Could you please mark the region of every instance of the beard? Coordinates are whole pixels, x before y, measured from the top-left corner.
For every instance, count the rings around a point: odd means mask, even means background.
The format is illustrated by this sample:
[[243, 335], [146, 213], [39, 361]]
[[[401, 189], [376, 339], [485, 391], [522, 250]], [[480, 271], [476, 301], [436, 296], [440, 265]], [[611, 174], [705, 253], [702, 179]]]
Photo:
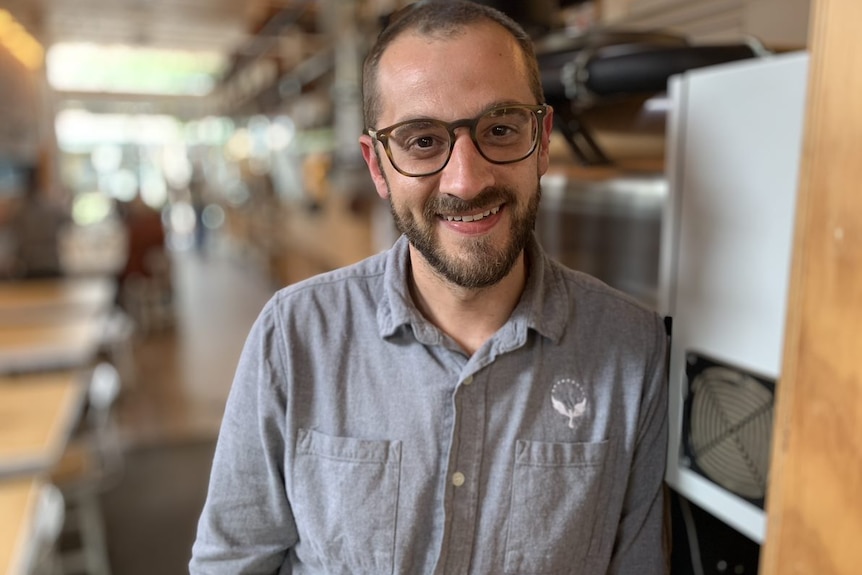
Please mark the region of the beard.
[[[469, 201], [449, 196], [433, 197], [424, 205], [421, 222], [408, 210], [399, 211], [390, 195], [390, 208], [396, 227], [410, 242], [438, 274], [448, 281], [463, 288], [476, 289], [495, 285], [509, 273], [531, 237], [536, 221], [541, 193], [540, 184], [537, 179], [536, 189], [525, 204], [519, 204], [514, 190], [504, 186], [488, 188]], [[438, 214], [476, 211], [505, 203], [511, 222], [508, 236], [504, 245], [496, 246], [493, 238], [486, 236], [465, 239], [460, 242], [457, 253], [448, 253], [435, 234]]]

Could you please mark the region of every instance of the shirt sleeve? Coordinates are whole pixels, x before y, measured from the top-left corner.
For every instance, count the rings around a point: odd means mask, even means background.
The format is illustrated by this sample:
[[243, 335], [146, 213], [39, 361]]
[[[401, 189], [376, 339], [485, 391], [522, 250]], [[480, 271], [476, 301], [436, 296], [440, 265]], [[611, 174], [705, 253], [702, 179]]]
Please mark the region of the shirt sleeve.
[[641, 402], [638, 438], [628, 481], [621, 519], [617, 529], [612, 559], [608, 571], [608, 575], [655, 575], [668, 573], [668, 558], [664, 539], [665, 515], [665, 491], [664, 478], [667, 454], [668, 410], [667, 369], [668, 338], [662, 320], [656, 315], [652, 349], [649, 364], [644, 376], [644, 391]]
[[214, 457], [207, 497], [199, 522], [190, 563], [190, 574], [224, 575], [290, 573], [285, 561], [286, 552], [297, 542], [297, 533], [284, 485], [285, 424], [286, 396], [282, 382], [286, 369], [282, 351], [284, 347], [271, 301], [253, 326], [243, 349], [226, 406]]

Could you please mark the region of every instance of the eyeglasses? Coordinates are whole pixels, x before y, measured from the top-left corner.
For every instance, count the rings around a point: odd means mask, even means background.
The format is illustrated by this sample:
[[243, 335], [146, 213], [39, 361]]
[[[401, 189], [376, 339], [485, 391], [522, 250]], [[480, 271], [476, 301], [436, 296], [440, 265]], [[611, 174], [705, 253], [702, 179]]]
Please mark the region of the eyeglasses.
[[434, 119], [416, 119], [404, 121], [379, 130], [367, 129], [366, 133], [382, 144], [391, 163], [398, 172], [408, 177], [418, 177], [432, 175], [442, 171], [450, 159], [456, 140], [455, 130], [462, 127], [468, 128], [472, 141], [483, 158], [494, 164], [507, 164], [524, 160], [534, 152], [542, 132], [542, 119], [548, 114], [549, 106], [513, 104], [493, 107], [477, 117], [447, 122]]

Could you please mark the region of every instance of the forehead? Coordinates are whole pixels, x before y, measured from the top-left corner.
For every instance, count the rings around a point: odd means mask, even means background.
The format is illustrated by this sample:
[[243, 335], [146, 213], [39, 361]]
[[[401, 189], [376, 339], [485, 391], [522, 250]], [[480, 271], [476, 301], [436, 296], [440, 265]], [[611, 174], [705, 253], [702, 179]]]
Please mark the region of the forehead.
[[473, 116], [493, 104], [516, 102], [534, 104], [522, 53], [515, 39], [502, 27], [496, 23], [484, 22], [447, 33], [426, 35], [413, 31], [407, 32], [392, 42], [381, 57], [377, 77], [377, 88], [381, 104], [379, 125], [384, 126], [415, 117], [432, 117], [447, 120]]

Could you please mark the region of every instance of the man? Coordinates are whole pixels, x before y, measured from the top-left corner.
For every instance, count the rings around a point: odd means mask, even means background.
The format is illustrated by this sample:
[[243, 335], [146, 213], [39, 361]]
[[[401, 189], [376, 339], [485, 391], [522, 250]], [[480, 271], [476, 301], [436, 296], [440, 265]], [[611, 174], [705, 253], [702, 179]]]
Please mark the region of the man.
[[666, 444], [665, 336], [660, 318], [598, 281], [548, 260], [532, 234], [539, 198], [539, 179], [548, 167], [552, 110], [542, 105], [542, 92], [531, 42], [517, 25], [493, 9], [470, 3], [430, 1], [413, 4], [391, 22], [367, 57], [363, 90], [367, 131], [359, 141], [378, 194], [389, 202], [402, 236], [388, 252], [284, 289], [266, 306], [248, 338], [227, 407], [191, 564], [191, 573], [400, 574], [653, 574], [665, 571], [661, 541], [663, 506], [662, 491]]

